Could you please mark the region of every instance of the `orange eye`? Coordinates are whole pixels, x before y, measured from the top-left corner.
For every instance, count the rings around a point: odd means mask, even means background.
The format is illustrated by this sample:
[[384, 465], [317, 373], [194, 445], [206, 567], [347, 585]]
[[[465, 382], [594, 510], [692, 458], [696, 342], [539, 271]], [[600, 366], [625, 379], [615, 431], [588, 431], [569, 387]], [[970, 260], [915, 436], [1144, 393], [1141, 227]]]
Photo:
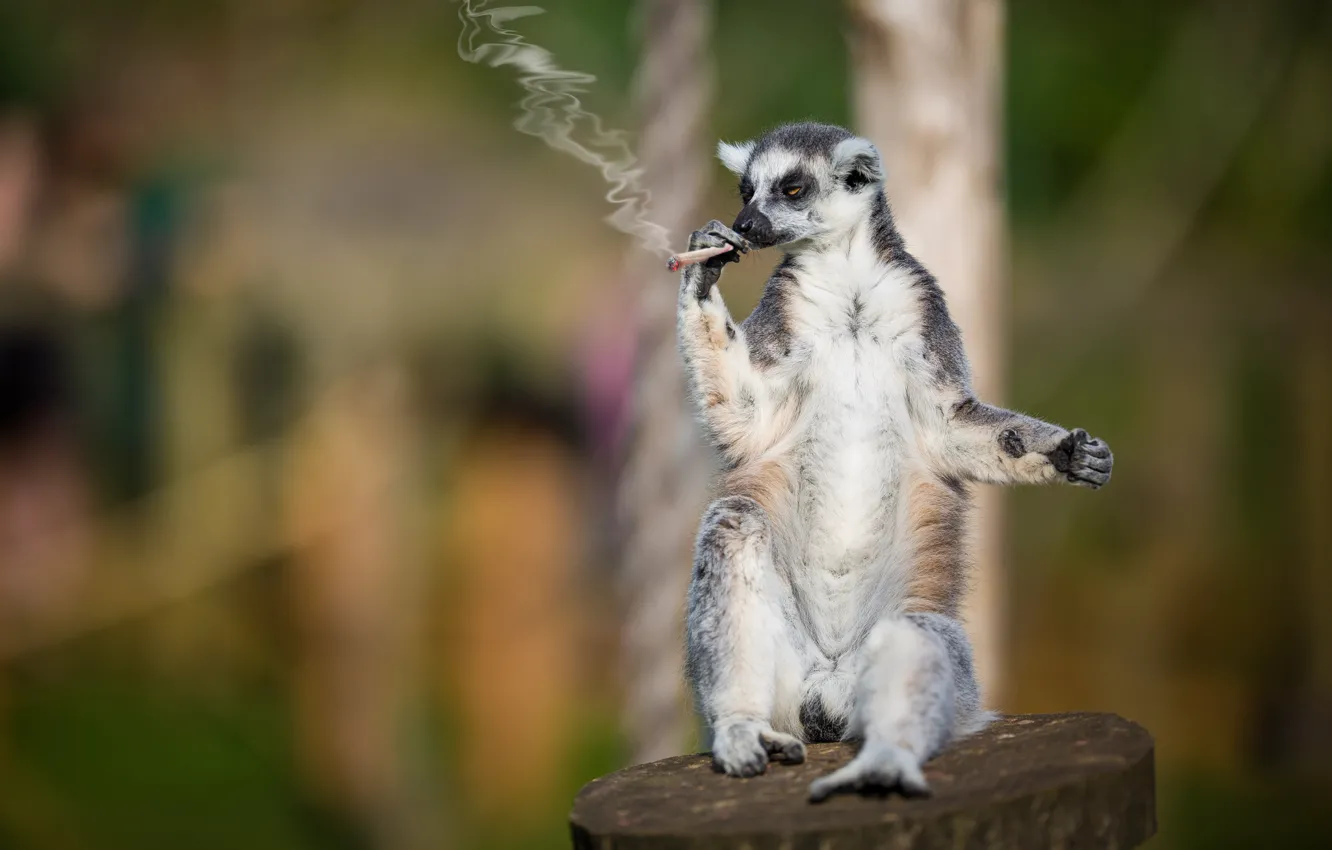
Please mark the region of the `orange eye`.
[[785, 195], [792, 198], [799, 196], [803, 190], [803, 186], [793, 186], [784, 190]]

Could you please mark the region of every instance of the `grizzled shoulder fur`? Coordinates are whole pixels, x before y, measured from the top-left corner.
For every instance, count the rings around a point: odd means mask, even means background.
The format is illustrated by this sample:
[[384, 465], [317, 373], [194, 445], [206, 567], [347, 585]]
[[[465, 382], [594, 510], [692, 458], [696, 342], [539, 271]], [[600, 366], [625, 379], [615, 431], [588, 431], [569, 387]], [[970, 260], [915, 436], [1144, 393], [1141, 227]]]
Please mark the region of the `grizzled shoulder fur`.
[[765, 286], [758, 304], [742, 325], [750, 346], [750, 359], [757, 367], [769, 367], [790, 356], [792, 337], [787, 310], [792, 289], [798, 285], [792, 259], [788, 254], [773, 272]]
[[874, 244], [883, 263], [904, 269], [920, 293], [921, 327], [927, 358], [934, 372], [933, 376], [938, 382], [966, 388], [970, 387], [970, 370], [959, 331], [948, 310], [944, 293], [934, 277], [915, 256], [907, 251], [902, 237], [896, 226], [884, 193], [880, 189], [873, 200], [870, 219]]

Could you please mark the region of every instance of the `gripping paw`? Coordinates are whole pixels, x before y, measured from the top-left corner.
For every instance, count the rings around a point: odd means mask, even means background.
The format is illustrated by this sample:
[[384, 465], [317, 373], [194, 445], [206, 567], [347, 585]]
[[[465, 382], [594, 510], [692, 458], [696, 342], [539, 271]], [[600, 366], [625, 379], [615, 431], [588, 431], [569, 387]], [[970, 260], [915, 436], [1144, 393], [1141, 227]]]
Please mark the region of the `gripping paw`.
[[793, 736], [775, 732], [766, 724], [750, 721], [742, 721], [719, 726], [715, 731], [713, 746], [713, 765], [716, 770], [737, 777], [751, 777], [765, 772], [770, 756], [790, 763], [804, 762], [805, 750], [803, 743]]
[[810, 802], [821, 802], [833, 794], [854, 792], [887, 793], [896, 789], [908, 796], [925, 796], [929, 794], [929, 787], [922, 772], [919, 760], [905, 749], [890, 745], [874, 745], [866, 744], [853, 760], [843, 767], [814, 781], [809, 788]]
[[1049, 457], [1057, 470], [1065, 475], [1068, 482], [1096, 489], [1110, 481], [1113, 464], [1113, 456], [1108, 446], [1101, 440], [1090, 437], [1086, 431], [1080, 428], [1074, 430], [1063, 439]]
[[693, 250], [730, 245], [735, 249], [707, 260], [702, 264], [707, 267], [719, 269], [727, 263], [739, 261], [740, 255], [749, 251], [749, 243], [745, 238], [721, 222], [714, 219], [700, 229], [692, 233], [689, 242], [689, 250]]

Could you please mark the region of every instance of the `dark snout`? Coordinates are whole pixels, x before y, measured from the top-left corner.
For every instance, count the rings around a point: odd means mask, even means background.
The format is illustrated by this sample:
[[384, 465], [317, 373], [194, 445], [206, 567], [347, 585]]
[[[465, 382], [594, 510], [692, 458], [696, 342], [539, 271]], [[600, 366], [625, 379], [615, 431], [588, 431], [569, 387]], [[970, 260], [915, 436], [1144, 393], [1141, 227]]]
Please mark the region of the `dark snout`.
[[750, 203], [741, 210], [734, 223], [732, 229], [750, 241], [754, 247], [759, 248], [771, 247], [779, 242], [768, 217], [761, 212], [756, 203]]

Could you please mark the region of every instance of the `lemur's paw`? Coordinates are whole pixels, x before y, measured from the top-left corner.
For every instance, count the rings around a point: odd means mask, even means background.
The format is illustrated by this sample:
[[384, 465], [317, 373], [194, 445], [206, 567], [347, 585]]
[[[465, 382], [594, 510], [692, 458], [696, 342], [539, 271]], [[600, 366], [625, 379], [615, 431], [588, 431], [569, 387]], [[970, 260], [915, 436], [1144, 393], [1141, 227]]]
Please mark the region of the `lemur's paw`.
[[760, 733], [760, 738], [769, 756], [790, 764], [804, 763], [806, 753], [804, 743], [799, 739], [793, 736], [767, 729]]
[[713, 768], [732, 776], [749, 777], [763, 773], [766, 769], [769, 756], [761, 738], [759, 724], [751, 722], [742, 722], [721, 726], [714, 730], [713, 753]]
[[693, 250], [730, 245], [735, 249], [704, 261], [703, 266], [711, 268], [720, 268], [729, 262], [739, 262], [740, 255], [749, 251], [749, 243], [745, 238], [721, 222], [714, 219], [700, 229], [692, 233], [689, 242], [689, 250]]
[[713, 745], [713, 768], [732, 776], [751, 777], [765, 772], [770, 757], [776, 757], [790, 763], [799, 763], [805, 759], [805, 751], [803, 743], [792, 736], [776, 732], [766, 725], [752, 721], [744, 721], [719, 726], [715, 731]]
[[843, 767], [814, 781], [808, 789], [811, 802], [821, 802], [834, 794], [855, 792], [883, 794], [896, 790], [907, 796], [927, 796], [930, 792], [919, 762], [910, 752], [892, 745], [874, 745], [866, 744], [853, 760]]
[[1084, 429], [1074, 429], [1051, 453], [1051, 460], [1059, 472], [1064, 473], [1066, 480], [1071, 483], [1096, 489], [1107, 483], [1111, 477], [1113, 465], [1113, 456], [1107, 444], [1096, 438], [1091, 438]]

